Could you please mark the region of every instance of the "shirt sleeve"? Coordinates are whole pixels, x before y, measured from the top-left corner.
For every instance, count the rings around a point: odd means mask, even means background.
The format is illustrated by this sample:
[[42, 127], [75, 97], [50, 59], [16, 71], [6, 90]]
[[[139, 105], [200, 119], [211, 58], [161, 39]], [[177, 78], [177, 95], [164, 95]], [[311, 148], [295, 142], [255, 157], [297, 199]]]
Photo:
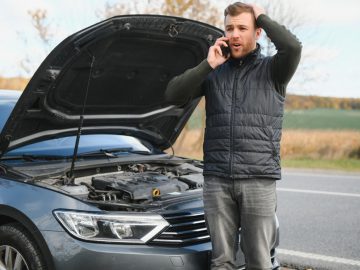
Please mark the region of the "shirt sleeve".
[[257, 18], [257, 25], [262, 28], [263, 28], [267, 35], [274, 44], [278, 52], [272, 57], [271, 64], [271, 75], [275, 85], [276, 91], [285, 97], [286, 87], [290, 80], [294, 74], [300, 61], [302, 46], [299, 40], [288, 30], [283, 26], [271, 19], [267, 15], [263, 14]]
[[187, 100], [195, 98], [204, 95], [203, 84], [208, 74], [213, 70], [206, 59], [197, 66], [193, 68], [187, 70], [183, 73], [171, 79], [167, 86], [165, 93], [165, 100], [172, 103], [181, 103]]

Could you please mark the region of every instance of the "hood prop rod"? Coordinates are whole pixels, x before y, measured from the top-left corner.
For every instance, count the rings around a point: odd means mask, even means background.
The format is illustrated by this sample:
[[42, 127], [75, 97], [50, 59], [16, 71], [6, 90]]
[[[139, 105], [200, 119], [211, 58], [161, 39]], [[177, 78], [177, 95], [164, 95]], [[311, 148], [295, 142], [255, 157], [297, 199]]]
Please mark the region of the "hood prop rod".
[[88, 80], [82, 110], [79, 121], [78, 131], [77, 132], [75, 145], [73, 154], [72, 159], [71, 166], [68, 177], [65, 178], [65, 183], [63, 184], [69, 185], [73, 185], [75, 177], [74, 174], [75, 163], [77, 159], [78, 149], [81, 134], [83, 125], [84, 119], [85, 110], [88, 96], [89, 89], [91, 78], [93, 66], [95, 61], [95, 57], [93, 55], [89, 55], [91, 56], [91, 62]]

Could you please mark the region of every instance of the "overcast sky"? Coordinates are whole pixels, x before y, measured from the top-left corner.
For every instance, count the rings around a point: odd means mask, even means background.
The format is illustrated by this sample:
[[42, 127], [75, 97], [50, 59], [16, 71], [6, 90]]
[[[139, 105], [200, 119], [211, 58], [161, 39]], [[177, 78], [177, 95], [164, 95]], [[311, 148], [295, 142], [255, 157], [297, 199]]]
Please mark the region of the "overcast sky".
[[[291, 5], [307, 19], [307, 23], [295, 33], [302, 42], [304, 55], [311, 55], [311, 57], [304, 57], [306, 68], [305, 72], [318, 79], [304, 82], [302, 74], [296, 74], [288, 88], [288, 92], [300, 94], [342, 97], [360, 97], [360, 0], [345, 0], [341, 1], [329, 0], [282, 0]], [[115, 0], [102, 1], [97, 0], [2, 0], [0, 12], [0, 32], [2, 36], [0, 44], [0, 76], [16, 76], [25, 74], [19, 64], [27, 54], [34, 64], [33, 69], [40, 64], [44, 56], [44, 49], [39, 42], [32, 26], [28, 10], [33, 10], [39, 8], [44, 8], [48, 10], [48, 16], [54, 33], [53, 42], [50, 47], [54, 46], [66, 37], [74, 32], [99, 21], [96, 11], [103, 10], [106, 2], [114, 4]], [[223, 0], [212, 0], [222, 9], [233, 1]], [[137, 0], [141, 3], [146, 3], [148, 0]], [[125, 5], [131, 1], [122, 1]]]

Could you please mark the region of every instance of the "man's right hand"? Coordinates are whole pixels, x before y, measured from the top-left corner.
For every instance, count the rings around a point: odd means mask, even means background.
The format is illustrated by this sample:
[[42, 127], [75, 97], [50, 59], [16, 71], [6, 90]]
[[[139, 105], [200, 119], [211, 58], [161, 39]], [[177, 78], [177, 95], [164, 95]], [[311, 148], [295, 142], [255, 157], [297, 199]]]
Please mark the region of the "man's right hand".
[[221, 37], [217, 39], [214, 45], [210, 47], [208, 53], [207, 60], [210, 66], [214, 69], [218, 66], [224, 63], [230, 56], [230, 53], [228, 57], [224, 57], [221, 50], [221, 46], [223, 46], [227, 47], [229, 45], [225, 42], [229, 40], [229, 39], [225, 37]]

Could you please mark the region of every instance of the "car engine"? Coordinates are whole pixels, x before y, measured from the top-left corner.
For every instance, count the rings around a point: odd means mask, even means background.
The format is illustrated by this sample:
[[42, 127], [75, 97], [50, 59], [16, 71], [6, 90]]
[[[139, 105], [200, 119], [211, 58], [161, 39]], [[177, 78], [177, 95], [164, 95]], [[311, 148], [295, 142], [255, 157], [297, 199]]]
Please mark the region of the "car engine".
[[75, 178], [75, 185], [61, 185], [57, 187], [72, 195], [92, 202], [114, 204], [147, 204], [161, 200], [168, 195], [180, 194], [187, 191], [202, 188], [203, 182], [202, 168], [189, 163], [183, 163], [179, 165], [159, 164], [133, 164], [121, 165], [116, 172], [101, 173], [85, 176]]
[[173, 192], [182, 192], [190, 188], [188, 185], [178, 180], [172, 179], [170, 182], [168, 177], [157, 172], [144, 172], [136, 173], [130, 172], [128, 173], [122, 173], [100, 176], [96, 176], [92, 178], [92, 186], [97, 190], [111, 190], [114, 196], [119, 196], [121, 199], [129, 201], [150, 200], [159, 197], [164, 193], [165, 194]]

